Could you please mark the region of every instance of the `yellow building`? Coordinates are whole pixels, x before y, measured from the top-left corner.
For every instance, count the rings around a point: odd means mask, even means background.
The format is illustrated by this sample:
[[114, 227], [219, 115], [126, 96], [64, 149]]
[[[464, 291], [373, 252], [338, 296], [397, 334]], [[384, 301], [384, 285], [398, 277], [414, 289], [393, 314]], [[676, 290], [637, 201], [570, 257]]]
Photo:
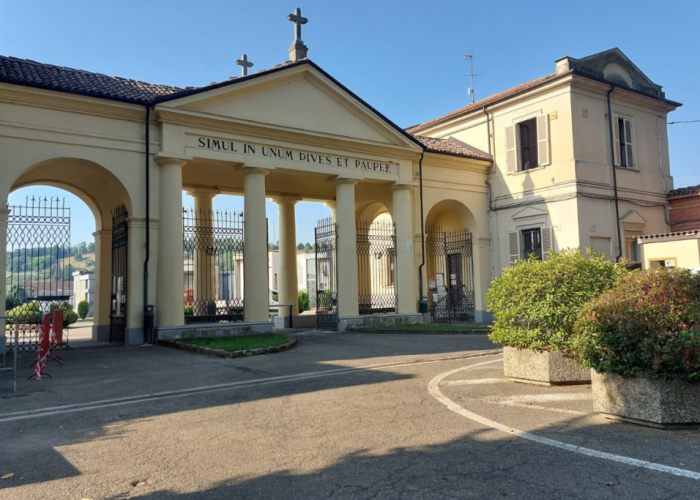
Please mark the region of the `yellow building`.
[[[408, 130], [401, 129], [306, 57], [306, 46], [296, 39], [286, 63], [248, 75], [244, 57], [244, 75], [196, 88], [175, 88], [0, 56], [0, 201], [19, 188], [38, 184], [60, 187], [78, 196], [92, 209], [96, 220], [94, 339], [132, 344], [144, 342], [144, 306], [155, 305], [155, 326], [160, 338], [212, 334], [242, 327], [254, 332], [270, 330], [266, 197], [279, 205], [279, 304], [295, 304], [298, 289], [295, 203], [302, 200], [324, 203], [333, 209], [333, 220], [318, 223], [315, 253], [318, 327], [341, 329], [370, 322], [423, 322], [420, 299], [426, 299], [434, 321], [488, 321], [484, 296], [493, 277], [511, 262], [529, 253], [582, 245], [616, 254], [616, 215], [612, 174], [617, 171], [619, 218], [624, 242], [644, 233], [667, 231], [664, 192], [671, 188], [665, 115], [677, 107], [617, 49], [583, 59], [557, 60], [555, 73]], [[214, 196], [244, 195], [244, 214], [217, 218], [211, 211]], [[7, 230], [22, 222], [5, 209], [0, 212], [0, 270], [5, 271]], [[617, 168], [612, 170], [607, 96], [610, 101]], [[183, 219], [182, 190], [195, 197], [195, 210]], [[391, 225], [388, 235], [367, 229], [376, 219]], [[192, 272], [191, 284], [183, 290], [183, 262]], [[631, 257], [636, 246], [623, 244], [622, 253]], [[364, 255], [360, 248], [367, 237], [374, 243]], [[0, 295], [0, 314], [5, 303], [6, 285]]]

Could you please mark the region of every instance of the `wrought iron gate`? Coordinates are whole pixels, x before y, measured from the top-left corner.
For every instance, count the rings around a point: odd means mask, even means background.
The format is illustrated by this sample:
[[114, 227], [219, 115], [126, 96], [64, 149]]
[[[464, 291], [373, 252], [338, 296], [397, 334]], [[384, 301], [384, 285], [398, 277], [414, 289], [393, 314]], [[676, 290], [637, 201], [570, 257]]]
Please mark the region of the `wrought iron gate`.
[[388, 221], [358, 221], [356, 227], [358, 274], [358, 302], [360, 315], [396, 313], [397, 309], [397, 277], [395, 268], [396, 246], [395, 223]]
[[127, 323], [128, 257], [128, 212], [123, 204], [112, 210], [112, 250], [110, 318], [109, 343], [125, 344]]
[[337, 242], [336, 225], [331, 217], [318, 220], [318, 224], [315, 230], [315, 251], [316, 273], [316, 304], [317, 326], [318, 330], [338, 330], [337, 266], [336, 258]]
[[[65, 199], [27, 198], [25, 205], [15, 205], [6, 207], [11, 211], [8, 217], [7, 236], [6, 305], [8, 314], [16, 316], [20, 324], [19, 344], [15, 347], [20, 351], [38, 350], [38, 327], [43, 315], [70, 300], [72, 293], [72, 270], [70, 262], [70, 208], [65, 206]], [[6, 335], [8, 349], [14, 349], [14, 335]], [[67, 330], [63, 336], [67, 341]]]
[[243, 290], [244, 222], [243, 213], [183, 209], [184, 260], [184, 298], [185, 324], [244, 321], [244, 303]]
[[429, 284], [428, 305], [433, 323], [466, 322], [475, 322], [475, 304], [472, 236], [468, 230], [444, 231], [440, 228], [427, 228], [425, 242], [426, 265]]

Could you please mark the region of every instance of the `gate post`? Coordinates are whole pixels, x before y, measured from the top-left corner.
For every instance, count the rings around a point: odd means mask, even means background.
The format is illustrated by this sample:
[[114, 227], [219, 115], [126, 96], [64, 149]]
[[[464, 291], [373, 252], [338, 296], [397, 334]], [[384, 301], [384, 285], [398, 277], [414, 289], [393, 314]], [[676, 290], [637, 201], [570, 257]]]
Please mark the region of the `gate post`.
[[338, 309], [339, 317], [350, 317], [359, 315], [358, 296], [357, 255], [355, 209], [355, 185], [359, 182], [355, 179], [339, 178], [333, 181], [336, 186], [338, 251], [337, 252], [338, 259], [337, 263], [338, 279], [337, 287], [338, 293]]
[[265, 177], [270, 171], [265, 169], [245, 167], [242, 171], [244, 178], [244, 214], [245, 218], [244, 231], [244, 256], [243, 260], [244, 274], [244, 322], [269, 322], [269, 283], [268, 272], [267, 225], [265, 199]]
[[[8, 217], [10, 213], [10, 209], [2, 208], [0, 211], [0, 275], [4, 279], [0, 285], [0, 316], [4, 316], [6, 312], [5, 307], [7, 290], [6, 265], [7, 229]], [[0, 336], [4, 336], [5, 332], [4, 327], [0, 334]]]
[[103, 229], [92, 233], [95, 240], [95, 278], [94, 303], [92, 341], [106, 342], [109, 340], [110, 324], [111, 293], [112, 249], [112, 229]]
[[182, 292], [183, 288], [183, 265], [184, 259], [182, 217], [182, 167], [186, 164], [186, 160], [161, 157], [155, 159], [159, 166], [159, 210], [158, 247], [156, 313], [156, 327], [180, 326], [184, 324], [184, 309]]
[[413, 249], [412, 210], [411, 197], [412, 185], [396, 185], [392, 187], [393, 193], [393, 213], [396, 226], [396, 255], [398, 298], [398, 312], [405, 314], [416, 313], [418, 301], [416, 290], [416, 268], [414, 264]]

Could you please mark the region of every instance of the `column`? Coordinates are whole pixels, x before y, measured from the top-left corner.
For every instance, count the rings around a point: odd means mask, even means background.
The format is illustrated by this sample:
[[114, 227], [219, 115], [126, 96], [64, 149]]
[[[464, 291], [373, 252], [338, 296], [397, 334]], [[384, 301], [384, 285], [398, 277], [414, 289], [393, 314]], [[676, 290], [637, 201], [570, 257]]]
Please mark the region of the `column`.
[[397, 185], [392, 187], [393, 195], [393, 217], [396, 227], [396, 285], [398, 289], [398, 313], [417, 313], [416, 272], [413, 255], [413, 240], [411, 194], [413, 187], [408, 185]]
[[183, 240], [182, 221], [182, 167], [186, 164], [185, 160], [169, 158], [157, 158], [156, 161], [159, 165], [159, 217], [157, 266], [156, 327], [180, 326], [184, 324], [183, 280], [184, 268]]
[[215, 189], [197, 188], [186, 191], [194, 198], [195, 221], [200, 243], [195, 250], [193, 257], [193, 298], [195, 302], [195, 315], [209, 315], [215, 312], [210, 310], [210, 303], [214, 304], [217, 297], [216, 288], [216, 269], [215, 256], [213, 252], [207, 252], [207, 247], [214, 247], [213, 220], [213, 198], [221, 192]]
[[92, 334], [92, 340], [102, 342], [109, 341], [109, 331], [111, 306], [112, 246], [112, 229], [100, 230], [93, 233], [95, 240], [95, 273], [94, 318]]
[[339, 317], [359, 316], [358, 299], [358, 289], [356, 241], [355, 202], [355, 186], [358, 181], [353, 179], [345, 179], [339, 178], [334, 181], [336, 188], [336, 201], [337, 211], [336, 215], [337, 231], [337, 265], [338, 279], [337, 288]]
[[245, 322], [269, 322], [269, 308], [267, 230], [265, 199], [265, 177], [269, 172], [268, 170], [248, 167], [242, 170], [244, 177], [244, 316]]
[[[280, 304], [297, 304], [298, 298], [297, 255], [295, 217], [295, 204], [301, 199], [296, 197], [280, 197], [273, 200], [278, 204], [279, 210], [279, 265], [278, 288]], [[287, 308], [281, 308], [280, 316], [287, 316]], [[292, 307], [292, 315], [298, 315], [298, 307]]]
[[[7, 236], [7, 229], [8, 217], [11, 211], [8, 209], [2, 208], [0, 211], [0, 274], [3, 278], [3, 280], [0, 284], [0, 316], [4, 316], [6, 312], [5, 307], [7, 292], [5, 275], [6, 277], [6, 258]], [[3, 328], [0, 332], [0, 336], [5, 336], [5, 331]]]

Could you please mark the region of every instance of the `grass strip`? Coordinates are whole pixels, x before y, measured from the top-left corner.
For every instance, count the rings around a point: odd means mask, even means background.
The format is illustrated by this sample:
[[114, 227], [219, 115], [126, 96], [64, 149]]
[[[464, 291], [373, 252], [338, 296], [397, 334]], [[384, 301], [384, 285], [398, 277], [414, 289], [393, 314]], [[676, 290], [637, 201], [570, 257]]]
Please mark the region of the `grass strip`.
[[377, 330], [416, 331], [472, 331], [474, 330], [481, 331], [489, 329], [489, 325], [454, 324], [409, 324], [405, 325], [396, 325], [358, 328], [358, 330], [366, 329], [369, 330]]
[[215, 349], [230, 351], [234, 351], [264, 348], [286, 344], [289, 340], [288, 336], [276, 334], [261, 334], [257, 335], [250, 335], [240, 336], [187, 339], [182, 340], [183, 343]]

